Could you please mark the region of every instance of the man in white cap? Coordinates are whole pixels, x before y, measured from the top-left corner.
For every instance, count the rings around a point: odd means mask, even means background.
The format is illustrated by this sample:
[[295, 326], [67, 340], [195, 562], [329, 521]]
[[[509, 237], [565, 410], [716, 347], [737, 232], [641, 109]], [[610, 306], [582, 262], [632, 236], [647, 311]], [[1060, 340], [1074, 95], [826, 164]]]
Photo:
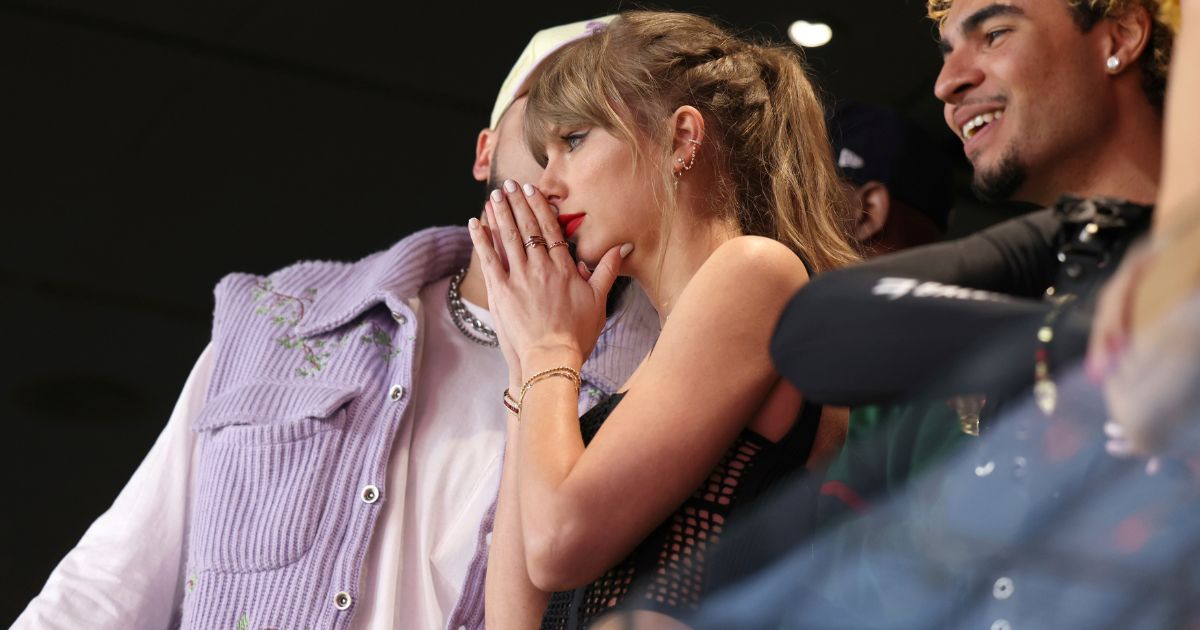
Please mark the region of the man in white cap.
[[[14, 628], [207, 628], [250, 629], [483, 627], [482, 587], [504, 445], [506, 369], [486, 307], [487, 296], [465, 227], [426, 229], [356, 263], [303, 262], [265, 276], [231, 274], [218, 283], [212, 342], [201, 356], [163, 433], [110, 509], [100, 516], [63, 560], [15, 624]], [[532, 39], [502, 87], [488, 128], [479, 134], [473, 174], [492, 186], [505, 180], [536, 181], [541, 170], [524, 145], [522, 129], [525, 95], [540, 63], [562, 46], [604, 27], [609, 18], [543, 30]], [[627, 291], [614, 324], [603, 334], [586, 366], [579, 404], [581, 412], [621, 384], [652, 345], [659, 327], [641, 291]]]

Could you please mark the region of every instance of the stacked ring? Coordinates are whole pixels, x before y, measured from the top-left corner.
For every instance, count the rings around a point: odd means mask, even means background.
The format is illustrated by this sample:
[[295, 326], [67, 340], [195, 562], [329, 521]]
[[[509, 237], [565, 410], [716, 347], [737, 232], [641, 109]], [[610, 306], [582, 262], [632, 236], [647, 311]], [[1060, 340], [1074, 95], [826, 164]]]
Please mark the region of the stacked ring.
[[565, 241], [559, 240], [549, 245], [548, 250], [552, 250], [556, 247], [562, 246], [566, 246], [568, 243]]
[[543, 236], [537, 235], [529, 236], [524, 243], [524, 247], [527, 248], [535, 246], [546, 246], [547, 242]]

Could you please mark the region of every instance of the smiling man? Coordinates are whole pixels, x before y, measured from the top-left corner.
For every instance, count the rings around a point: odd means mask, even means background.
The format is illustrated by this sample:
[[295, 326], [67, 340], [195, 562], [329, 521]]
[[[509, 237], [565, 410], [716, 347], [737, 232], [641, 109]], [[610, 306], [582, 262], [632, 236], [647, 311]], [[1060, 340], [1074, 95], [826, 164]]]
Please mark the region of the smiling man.
[[1009, 0], [933, 0], [929, 13], [939, 21], [944, 64], [934, 91], [945, 104], [946, 123], [963, 139], [965, 152], [975, 168], [974, 188], [991, 199], [1013, 198], [1048, 205], [1065, 193], [1086, 197], [1115, 197], [1142, 203], [1154, 202], [1161, 157], [1162, 105], [1170, 31], [1152, 18], [1157, 2], [1146, 0]]
[[[1070, 329], [1071, 322], [1083, 322], [1097, 291], [1133, 240], [1147, 228], [1159, 181], [1162, 146], [1162, 106], [1173, 31], [1158, 17], [1158, 0], [928, 0], [929, 14], [939, 25], [944, 64], [934, 89], [944, 104], [946, 122], [959, 137], [974, 168], [973, 186], [982, 197], [1031, 202], [1052, 207], [1015, 218], [970, 237], [906, 251], [818, 277], [796, 296], [783, 317], [773, 345], [778, 366], [804, 393], [826, 404], [862, 404], [922, 394], [1009, 393], [1033, 383], [1037, 331], [1050, 311], [1067, 302], [1078, 316], [1061, 318], [1068, 330], [1047, 349], [1059, 363], [1072, 360], [1083, 350], [1087, 328]], [[986, 370], [946, 372], [954, 361], [983, 350], [1003, 330], [1027, 341], [1005, 346]], [[933, 284], [993, 292], [989, 298], [943, 299]], [[922, 288], [899, 296], [879, 288], [883, 279], [903, 278]], [[904, 329], [904, 336], [878, 324], [882, 316]], [[863, 348], [851, 362], [844, 359], [846, 348]], [[1051, 387], [1042, 386], [1052, 407]]]

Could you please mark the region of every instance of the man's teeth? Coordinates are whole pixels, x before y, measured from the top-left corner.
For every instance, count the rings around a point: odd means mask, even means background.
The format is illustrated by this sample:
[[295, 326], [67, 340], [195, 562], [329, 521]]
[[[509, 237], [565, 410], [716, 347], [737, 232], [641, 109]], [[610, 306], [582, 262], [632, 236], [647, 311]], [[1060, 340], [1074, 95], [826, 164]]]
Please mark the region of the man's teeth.
[[983, 126], [992, 122], [1003, 118], [1004, 110], [999, 110], [979, 115], [962, 126], [962, 134], [965, 139], [970, 139]]

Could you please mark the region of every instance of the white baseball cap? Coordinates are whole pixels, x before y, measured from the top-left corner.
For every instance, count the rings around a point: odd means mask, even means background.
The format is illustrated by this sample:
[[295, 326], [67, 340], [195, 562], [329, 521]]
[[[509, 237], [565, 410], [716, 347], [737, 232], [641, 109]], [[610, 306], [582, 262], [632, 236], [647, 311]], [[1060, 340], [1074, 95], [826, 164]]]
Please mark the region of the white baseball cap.
[[495, 129], [504, 113], [515, 100], [526, 93], [529, 87], [526, 83], [539, 64], [564, 45], [603, 30], [616, 16], [609, 15], [602, 17], [553, 27], [537, 32], [529, 42], [508, 74], [501, 87], [491, 114], [490, 128]]

